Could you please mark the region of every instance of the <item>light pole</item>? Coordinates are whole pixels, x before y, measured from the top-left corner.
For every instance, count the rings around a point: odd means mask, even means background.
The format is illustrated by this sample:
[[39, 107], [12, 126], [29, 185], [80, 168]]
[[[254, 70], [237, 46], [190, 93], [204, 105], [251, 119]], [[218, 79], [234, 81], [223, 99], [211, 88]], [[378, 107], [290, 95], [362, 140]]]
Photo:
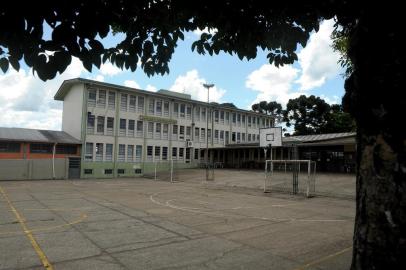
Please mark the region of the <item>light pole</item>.
[[209, 161], [208, 143], [208, 138], [209, 133], [208, 132], [208, 121], [210, 113], [209, 96], [209, 89], [215, 85], [213, 84], [203, 84], [204, 87], [207, 88], [207, 101], [208, 105], [206, 113], [206, 181], [209, 180], [209, 164], [208, 159]]

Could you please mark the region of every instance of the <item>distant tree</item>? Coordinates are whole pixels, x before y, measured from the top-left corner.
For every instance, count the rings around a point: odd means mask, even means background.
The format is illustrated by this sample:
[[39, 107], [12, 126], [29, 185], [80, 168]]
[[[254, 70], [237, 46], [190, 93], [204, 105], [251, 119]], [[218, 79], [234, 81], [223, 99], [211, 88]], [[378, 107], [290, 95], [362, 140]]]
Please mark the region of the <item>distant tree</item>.
[[323, 132], [323, 129], [327, 122], [328, 121], [327, 116], [330, 110], [330, 106], [322, 99], [313, 95], [306, 97], [304, 94], [299, 97], [294, 99], [290, 99], [287, 104], [286, 109], [283, 114], [283, 119], [287, 127], [294, 126], [294, 135], [300, 135], [319, 134]]
[[233, 103], [221, 103], [220, 106], [224, 107], [237, 108]]
[[326, 123], [322, 129], [321, 130], [322, 133], [330, 133], [351, 132], [355, 132], [356, 130], [356, 126], [355, 121], [351, 116], [350, 114], [343, 111], [343, 109], [342, 105], [336, 104], [332, 105], [330, 105], [330, 110], [328, 114], [326, 116]]
[[266, 101], [261, 101], [261, 102], [254, 104], [251, 106], [252, 110], [256, 112], [261, 113], [268, 115], [273, 116], [278, 123], [280, 123], [283, 118], [282, 115], [282, 105], [279, 103], [275, 101], [268, 102]]

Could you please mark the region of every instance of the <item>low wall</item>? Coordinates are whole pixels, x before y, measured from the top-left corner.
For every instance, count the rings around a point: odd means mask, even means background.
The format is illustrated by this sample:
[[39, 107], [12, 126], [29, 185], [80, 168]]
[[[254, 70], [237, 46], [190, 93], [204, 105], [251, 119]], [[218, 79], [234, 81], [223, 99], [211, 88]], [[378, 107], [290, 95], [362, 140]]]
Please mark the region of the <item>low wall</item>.
[[[11, 160], [4, 159], [0, 159], [0, 180], [24, 180], [47, 179], [53, 179], [52, 170], [52, 159], [9, 159]], [[55, 179], [68, 179], [68, 159], [62, 158], [56, 158], [55, 161]]]

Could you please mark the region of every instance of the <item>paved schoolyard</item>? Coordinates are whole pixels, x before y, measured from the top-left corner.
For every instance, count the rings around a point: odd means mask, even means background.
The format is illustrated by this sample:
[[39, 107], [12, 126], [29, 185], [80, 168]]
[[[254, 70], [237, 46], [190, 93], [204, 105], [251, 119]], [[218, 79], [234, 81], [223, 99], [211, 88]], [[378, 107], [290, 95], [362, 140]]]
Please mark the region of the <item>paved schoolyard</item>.
[[86, 180], [8, 181], [0, 182], [0, 269], [286, 269], [290, 270], [307, 269], [349, 269], [350, 264], [355, 201], [321, 197], [308, 199], [275, 193], [263, 194], [260, 190], [220, 187], [214, 183], [203, 183], [196, 181], [172, 183], [147, 179], [111, 179], [107, 180]]

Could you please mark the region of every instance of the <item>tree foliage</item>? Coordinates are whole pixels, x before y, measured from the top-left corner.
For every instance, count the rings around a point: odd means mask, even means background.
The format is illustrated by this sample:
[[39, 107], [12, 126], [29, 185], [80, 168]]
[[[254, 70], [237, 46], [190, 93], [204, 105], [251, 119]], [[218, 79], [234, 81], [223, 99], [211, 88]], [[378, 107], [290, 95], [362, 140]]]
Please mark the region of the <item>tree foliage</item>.
[[[342, 4], [337, 1], [326, 3], [319, 1], [315, 4], [302, 3], [298, 9], [287, 8], [287, 3], [272, 3], [265, 1], [200, 1], [194, 2], [163, 0], [159, 1], [145, 0], [132, 1], [128, 0], [116, 1], [94, 0], [90, 1], [78, 0], [50, 2], [38, 9], [37, 2], [24, 2], [24, 9], [17, 0], [1, 6], [0, 17], [0, 67], [5, 73], [10, 65], [18, 71], [22, 60], [37, 73], [42, 80], [53, 79], [57, 73], [62, 73], [71, 62], [73, 56], [79, 58], [87, 70], [91, 71], [93, 66], [99, 67], [102, 63], [109, 61], [122, 69], [136, 70], [139, 60], [145, 73], [149, 75], [169, 73], [169, 63], [179, 40], [184, 40], [184, 32], [207, 28], [216, 28], [216, 33], [204, 33], [192, 44], [192, 49], [200, 54], [218, 54], [222, 51], [231, 54], [235, 54], [241, 59], [254, 59], [259, 48], [268, 52], [268, 60], [277, 66], [293, 63], [297, 58], [296, 52], [297, 44], [305, 46], [311, 32], [318, 29], [320, 18], [331, 18], [337, 8], [341, 9]], [[111, 32], [112, 26], [117, 31], [124, 32], [124, 38], [115, 47], [105, 47], [102, 40]], [[44, 25], [51, 27], [51, 36], [47, 38], [44, 34]]]
[[285, 110], [283, 112], [283, 119], [286, 123], [287, 127], [294, 126], [294, 135], [306, 135], [313, 134], [334, 133], [355, 131], [355, 122], [349, 114], [344, 112], [341, 105], [330, 105], [320, 98], [313, 95], [306, 97], [304, 94], [299, 97], [294, 99], [290, 99]]

